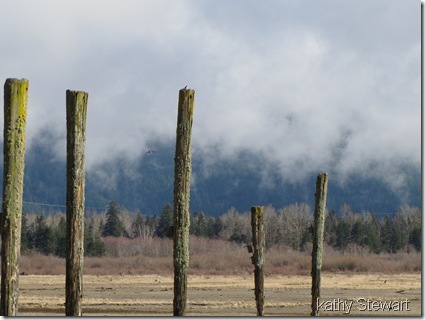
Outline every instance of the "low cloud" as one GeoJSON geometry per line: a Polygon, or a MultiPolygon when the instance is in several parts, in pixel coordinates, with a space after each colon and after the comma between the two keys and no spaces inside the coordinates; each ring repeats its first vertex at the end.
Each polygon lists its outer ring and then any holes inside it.
{"type": "Polygon", "coordinates": [[[52,146],[63,157],[65,150],[65,89],[89,91],[87,130],[87,163],[89,169],[117,157],[124,157],[133,160],[143,155],[154,140],[163,143],[175,141],[178,90],[186,85],[196,91],[193,136],[193,146],[198,156],[210,162],[234,158],[239,152],[248,150],[261,155],[265,161],[278,165],[283,176],[296,181],[313,172],[332,171],[343,177],[359,171],[385,177],[389,172],[399,182],[398,163],[420,164],[420,82],[420,5],[415,1],[269,1],[266,6],[259,1],[232,1],[220,4],[212,1],[125,1],[116,2],[90,1],[74,1],[66,4],[49,1],[34,3],[15,1],[0,11],[0,39],[7,44],[0,54],[1,78],[24,77],[30,80],[27,135],[29,141],[45,128],[55,131],[58,138],[52,146]]]}

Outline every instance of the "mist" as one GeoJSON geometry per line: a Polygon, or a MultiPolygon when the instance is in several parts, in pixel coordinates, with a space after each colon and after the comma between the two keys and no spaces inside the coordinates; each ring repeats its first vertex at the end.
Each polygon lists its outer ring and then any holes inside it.
{"type": "Polygon", "coordinates": [[[30,80],[27,128],[28,145],[45,130],[54,131],[54,137],[48,142],[59,157],[65,158],[65,93],[67,89],[88,91],[88,105],[86,158],[88,171],[119,157],[128,159],[128,164],[144,156],[148,149],[156,149],[154,143],[174,143],[176,127],[178,91],[185,86],[195,89],[195,108],[193,130],[193,155],[203,159],[208,167],[218,161],[234,159],[240,152],[249,151],[264,158],[266,180],[268,163],[278,167],[280,172],[287,180],[298,181],[312,173],[328,171],[333,172],[341,184],[354,173],[381,177],[397,188],[403,187],[403,175],[400,170],[405,163],[419,168],[421,159],[421,25],[420,2],[411,0],[325,1],[247,1],[235,0],[223,2],[190,0],[173,2],[163,0],[147,1],[76,1],[70,2],[44,1],[32,2],[20,0],[0,5],[0,37],[4,48],[0,53],[0,75],[4,82],[8,77],[25,78],[30,80]]]}

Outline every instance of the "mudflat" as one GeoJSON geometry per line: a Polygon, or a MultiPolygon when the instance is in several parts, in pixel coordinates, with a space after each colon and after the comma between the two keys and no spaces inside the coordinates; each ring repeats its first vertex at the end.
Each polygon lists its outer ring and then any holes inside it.
{"type": "MultiPolygon", "coordinates": [[[[319,316],[421,316],[421,273],[395,274],[347,274],[323,273],[322,278],[319,316]]],[[[153,275],[135,275],[107,276],[85,275],[83,281],[83,316],[173,316],[173,276],[153,275]]],[[[188,284],[188,299],[187,316],[255,316],[254,276],[189,275],[188,284]]],[[[21,275],[20,282],[18,316],[56,316],[65,315],[65,275],[21,275]]],[[[264,316],[309,316],[311,311],[311,277],[303,275],[284,276],[274,275],[265,277],[265,299],[264,316]]]]}

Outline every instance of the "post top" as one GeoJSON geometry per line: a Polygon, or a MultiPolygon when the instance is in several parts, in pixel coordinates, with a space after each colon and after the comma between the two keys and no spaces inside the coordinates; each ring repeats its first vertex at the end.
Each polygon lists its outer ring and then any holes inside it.
{"type": "Polygon", "coordinates": [[[79,93],[83,94],[88,95],[88,93],[84,91],[77,90],[73,90],[67,89],[69,90],[66,90],[67,95],[68,93],[71,94],[78,95],[79,93]]]}
{"type": "Polygon", "coordinates": [[[5,82],[5,84],[20,83],[20,82],[24,83],[28,83],[29,81],[29,80],[24,78],[20,79],[14,78],[7,78],[5,82]]]}
{"type": "Polygon", "coordinates": [[[7,78],[6,81],[28,81],[28,79],[24,78],[19,79],[17,78],[7,78]]]}
{"type": "Polygon", "coordinates": [[[188,88],[186,87],[188,86],[186,86],[178,91],[182,92],[185,91],[189,92],[193,92],[194,94],[195,90],[194,89],[188,88]]]}

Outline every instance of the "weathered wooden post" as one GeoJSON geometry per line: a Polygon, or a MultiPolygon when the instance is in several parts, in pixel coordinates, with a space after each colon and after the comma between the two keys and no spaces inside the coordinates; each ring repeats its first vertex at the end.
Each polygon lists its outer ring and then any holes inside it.
{"type": "Polygon", "coordinates": [[[264,312],[264,254],[265,240],[264,225],[264,221],[263,217],[264,207],[260,206],[251,207],[251,223],[252,229],[253,247],[253,251],[252,262],[255,268],[254,270],[255,282],[255,295],[257,310],[257,316],[263,316],[264,312]]]}
{"type": "Polygon", "coordinates": [[[191,155],[192,151],[191,144],[191,133],[193,120],[194,102],[195,90],[183,88],[179,91],[178,114],[176,136],[175,165],[174,190],[174,214],[173,219],[174,227],[173,250],[174,276],[174,289],[173,312],[174,316],[185,316],[187,297],[187,275],[189,264],[189,238],[190,216],[189,208],[190,194],[191,164],[191,155]]]}
{"type": "Polygon", "coordinates": [[[320,297],[321,275],[322,261],[325,217],[326,209],[326,202],[328,182],[328,177],[327,173],[322,173],[317,176],[315,199],[314,224],[312,228],[313,238],[312,263],[312,269],[311,273],[312,277],[312,293],[311,316],[319,316],[318,307],[318,301],[320,297]]]}
{"type": "Polygon", "coordinates": [[[85,190],[85,156],[86,124],[87,106],[88,94],[84,92],[67,90],[66,95],[67,144],[67,162],[66,167],[67,171],[66,212],[67,224],[66,228],[67,232],[66,245],[66,293],[65,310],[67,316],[82,316],[82,311],[81,307],[82,293],[83,260],[84,248],[84,212],[85,190]]]}
{"type": "Polygon", "coordinates": [[[0,310],[1,316],[16,316],[18,307],[19,269],[22,214],[23,188],[25,149],[26,117],[27,113],[28,93],[29,82],[25,79],[7,79],[4,86],[4,165],[3,196],[1,220],[1,293],[0,310]]]}

